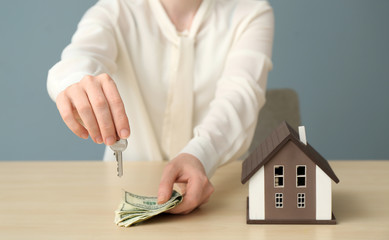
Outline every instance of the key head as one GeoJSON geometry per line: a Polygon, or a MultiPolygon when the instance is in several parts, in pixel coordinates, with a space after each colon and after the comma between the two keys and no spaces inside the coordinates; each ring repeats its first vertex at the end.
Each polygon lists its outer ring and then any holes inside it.
{"type": "Polygon", "coordinates": [[[114,144],[109,147],[114,151],[120,151],[120,152],[124,151],[127,147],[128,144],[127,139],[121,139],[114,144]]]}

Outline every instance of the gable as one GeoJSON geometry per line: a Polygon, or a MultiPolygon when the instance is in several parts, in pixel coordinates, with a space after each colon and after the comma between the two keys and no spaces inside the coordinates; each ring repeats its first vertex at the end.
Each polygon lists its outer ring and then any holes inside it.
{"type": "Polygon", "coordinates": [[[292,141],[287,141],[279,151],[278,150],[271,159],[264,164],[264,167],[271,167],[275,165],[283,165],[295,168],[296,165],[305,165],[316,166],[315,162],[312,161],[309,156],[308,156],[292,141]]]}
{"type": "Polygon", "coordinates": [[[339,180],[331,168],[327,160],[322,157],[310,144],[304,145],[299,139],[298,133],[290,126],[284,121],[280,126],[267,137],[249,156],[242,164],[242,174],[241,181],[243,184],[254,175],[256,171],[257,171],[269,161],[271,160],[273,156],[285,146],[285,144],[291,141],[296,144],[297,147],[308,156],[311,161],[312,161],[324,171],[331,179],[337,183],[339,182],[339,180]]]}

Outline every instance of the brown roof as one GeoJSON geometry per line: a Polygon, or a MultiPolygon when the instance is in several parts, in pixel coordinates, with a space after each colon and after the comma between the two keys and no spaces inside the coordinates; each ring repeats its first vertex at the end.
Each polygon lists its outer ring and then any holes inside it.
{"type": "Polygon", "coordinates": [[[331,168],[327,160],[320,155],[312,146],[303,144],[299,139],[299,134],[288,124],[284,121],[279,125],[277,129],[272,132],[249,156],[242,164],[242,171],[241,182],[244,184],[263,166],[289,141],[293,141],[307,156],[329,176],[334,182],[338,183],[339,180],[331,168]]]}

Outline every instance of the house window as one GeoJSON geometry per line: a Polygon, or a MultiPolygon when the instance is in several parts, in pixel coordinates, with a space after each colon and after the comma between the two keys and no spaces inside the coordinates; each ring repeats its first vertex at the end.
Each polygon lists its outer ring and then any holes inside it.
{"type": "Polygon", "coordinates": [[[283,193],[275,193],[275,207],[278,208],[283,208],[283,193]]]}
{"type": "Polygon", "coordinates": [[[297,196],[297,207],[300,208],[305,208],[305,193],[298,193],[297,196]]]}
{"type": "Polygon", "coordinates": [[[300,165],[296,166],[296,187],[300,188],[305,187],[306,187],[306,166],[304,165],[300,165]]]}
{"type": "Polygon", "coordinates": [[[274,168],[274,186],[275,188],[284,187],[284,166],[280,165],[275,165],[274,168]]]}

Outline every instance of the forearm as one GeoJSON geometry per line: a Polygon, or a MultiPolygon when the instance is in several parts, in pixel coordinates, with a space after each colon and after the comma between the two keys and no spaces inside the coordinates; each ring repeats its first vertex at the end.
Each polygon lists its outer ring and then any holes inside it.
{"type": "Polygon", "coordinates": [[[111,75],[116,71],[116,63],[117,49],[114,31],[115,16],[109,8],[104,2],[100,2],[88,10],[81,20],[70,44],[66,47],[62,53],[60,61],[49,70],[47,82],[47,86],[50,97],[55,101],[59,93],[71,85],[80,81],[86,75],[96,76],[103,73],[111,75]]]}

